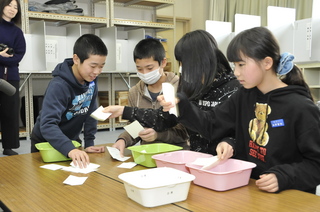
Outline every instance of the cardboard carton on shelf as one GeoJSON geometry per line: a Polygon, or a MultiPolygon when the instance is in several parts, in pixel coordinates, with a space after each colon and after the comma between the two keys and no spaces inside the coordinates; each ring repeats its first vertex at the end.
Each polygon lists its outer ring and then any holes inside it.
{"type": "MultiPolygon", "coordinates": [[[[115,93],[116,99],[115,103],[119,105],[126,106],[128,106],[128,91],[116,91],[115,93]]],[[[109,100],[108,91],[99,91],[98,94],[98,101],[99,107],[101,104],[104,108],[105,107],[109,106],[109,100]]],[[[121,116],[117,118],[117,121],[121,123],[125,123],[128,121],[123,119],[122,118],[121,116]]],[[[108,119],[103,123],[108,122],[109,122],[109,119],[108,119]]]]}
{"type": "MultiPolygon", "coordinates": [[[[118,105],[124,106],[128,106],[128,96],[129,92],[127,91],[116,91],[116,103],[118,103],[118,105]]],[[[120,123],[122,122],[126,122],[128,121],[124,119],[123,120],[121,115],[120,117],[119,115],[118,120],[120,123]]]]}
{"type": "MultiPolygon", "coordinates": [[[[109,103],[108,91],[98,91],[98,106],[103,105],[101,106],[106,107],[110,104],[109,103]]],[[[99,122],[104,123],[108,123],[109,121],[109,119],[107,119],[103,122],[99,121],[99,122]]]]}

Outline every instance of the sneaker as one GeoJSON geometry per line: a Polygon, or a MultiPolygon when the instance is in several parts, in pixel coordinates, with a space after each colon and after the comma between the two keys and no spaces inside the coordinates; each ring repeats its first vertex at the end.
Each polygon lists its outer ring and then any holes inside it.
{"type": "Polygon", "coordinates": [[[17,155],[19,154],[11,149],[4,149],[3,154],[4,155],[8,155],[9,156],[13,155],[17,155]]]}

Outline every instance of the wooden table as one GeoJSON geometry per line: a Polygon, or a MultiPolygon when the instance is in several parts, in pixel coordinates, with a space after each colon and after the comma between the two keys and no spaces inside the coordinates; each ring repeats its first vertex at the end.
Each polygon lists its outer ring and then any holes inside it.
{"type": "MultiPolygon", "coordinates": [[[[254,180],[250,180],[249,185],[239,188],[222,192],[215,191],[191,184],[189,194],[187,200],[180,202],[152,208],[147,208],[133,201],[127,197],[123,184],[118,177],[119,174],[130,171],[145,169],[145,167],[138,165],[131,169],[124,169],[116,167],[122,163],[111,158],[108,152],[99,154],[90,154],[90,161],[101,165],[98,171],[87,174],[79,174],[58,170],[54,171],[41,168],[39,167],[44,164],[39,153],[34,153],[5,157],[0,157],[0,201],[12,211],[109,211],[196,211],[320,211],[320,197],[315,195],[295,190],[290,190],[284,191],[278,194],[268,193],[258,190],[254,184],[254,180]],[[62,183],[69,175],[84,176],[89,176],[83,185],[77,186],[66,185],[62,183]]],[[[55,163],[68,166],[70,161],[66,162],[55,163]]]]}

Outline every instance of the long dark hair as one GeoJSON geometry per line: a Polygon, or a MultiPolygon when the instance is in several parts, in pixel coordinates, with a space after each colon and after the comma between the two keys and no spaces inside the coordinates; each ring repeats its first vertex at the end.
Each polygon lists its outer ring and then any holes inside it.
{"type": "Polygon", "coordinates": [[[225,72],[233,72],[226,58],[223,54],[218,48],[217,42],[211,34],[206,31],[202,30],[195,30],[184,35],[178,42],[175,47],[175,51],[174,51],[176,60],[182,65],[182,72],[180,78],[179,84],[178,91],[185,93],[190,100],[196,99],[202,96],[214,82],[216,74],[222,71],[225,72]]]}
{"type": "MultiPolygon", "coordinates": [[[[18,11],[16,15],[11,21],[16,24],[20,24],[21,22],[21,7],[20,2],[19,0],[15,0],[17,3],[18,11]]],[[[13,0],[1,0],[0,3],[0,14],[1,12],[0,18],[0,22],[4,21],[3,20],[2,15],[3,17],[3,12],[4,8],[10,4],[13,0]]]]}
{"type": "MultiPolygon", "coordinates": [[[[250,29],[240,32],[230,43],[227,49],[227,57],[230,62],[238,62],[242,60],[240,55],[244,55],[253,59],[257,62],[262,60],[267,57],[271,57],[273,60],[273,69],[276,73],[281,57],[279,44],[274,36],[270,30],[264,27],[255,27],[250,29]]],[[[312,96],[309,87],[305,81],[301,71],[295,64],[291,71],[285,75],[280,78],[283,82],[289,85],[297,85],[304,86],[307,90],[310,95],[311,100],[312,96]]]]}

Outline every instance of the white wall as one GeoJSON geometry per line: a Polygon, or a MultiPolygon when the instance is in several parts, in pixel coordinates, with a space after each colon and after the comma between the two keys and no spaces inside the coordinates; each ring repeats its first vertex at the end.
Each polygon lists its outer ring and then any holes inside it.
{"type": "MultiPolygon", "coordinates": [[[[191,4],[192,0],[175,0],[175,6],[174,4],[175,12],[176,17],[184,17],[191,18],[192,11],[191,10],[191,4]]],[[[173,8],[172,6],[168,6],[157,10],[157,15],[164,16],[169,16],[171,17],[173,13],[173,8]]]]}
{"type": "MultiPolygon", "coordinates": [[[[209,19],[209,12],[210,0],[175,0],[175,13],[176,17],[181,18],[190,18],[191,20],[191,25],[190,30],[192,31],[197,29],[201,29],[205,30],[205,21],[209,19]]],[[[164,16],[172,16],[172,7],[167,7],[157,10],[157,15],[164,16]]]]}
{"type": "Polygon", "coordinates": [[[209,19],[209,12],[210,0],[193,0],[191,1],[192,13],[191,30],[201,29],[205,30],[205,21],[209,19]]]}
{"type": "MultiPolygon", "coordinates": [[[[190,31],[193,31],[197,29],[201,29],[205,30],[205,22],[209,16],[209,9],[208,11],[210,0],[175,0],[175,4],[174,6],[176,19],[185,21],[177,21],[175,31],[175,38],[173,38],[173,34],[172,30],[168,30],[162,31],[157,33],[157,35],[162,37],[168,39],[168,52],[170,57],[169,61],[172,62],[172,70],[177,72],[177,65],[174,58],[174,47],[176,43],[184,34],[190,31]],[[190,23],[186,24],[185,20],[190,20],[190,23]],[[172,41],[175,40],[175,42],[172,41]]],[[[172,17],[173,7],[169,5],[168,7],[162,8],[157,10],[157,16],[172,17]]]]}

